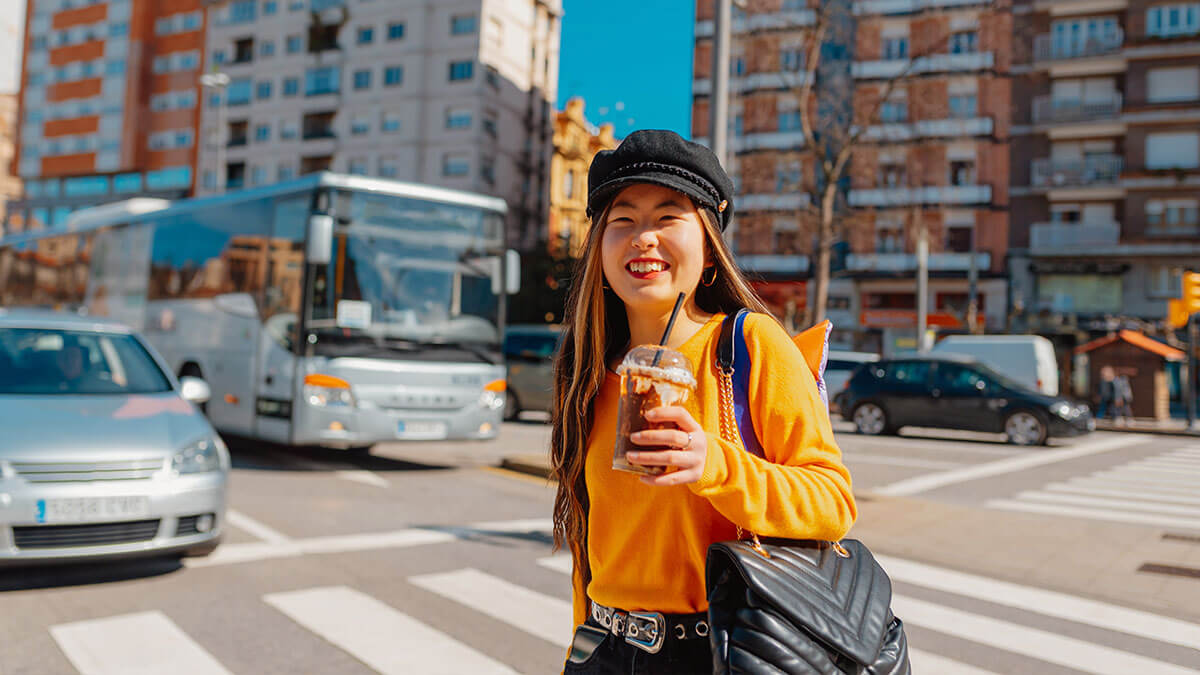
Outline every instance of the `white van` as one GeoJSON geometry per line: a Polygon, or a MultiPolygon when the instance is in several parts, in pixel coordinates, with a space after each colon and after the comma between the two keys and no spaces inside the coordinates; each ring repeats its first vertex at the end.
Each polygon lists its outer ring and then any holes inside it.
{"type": "Polygon", "coordinates": [[[1032,335],[951,335],[936,344],[932,351],[936,353],[956,353],[972,357],[989,367],[1037,391],[1053,396],[1059,395],[1058,366],[1053,344],[1044,337],[1032,335]]]}

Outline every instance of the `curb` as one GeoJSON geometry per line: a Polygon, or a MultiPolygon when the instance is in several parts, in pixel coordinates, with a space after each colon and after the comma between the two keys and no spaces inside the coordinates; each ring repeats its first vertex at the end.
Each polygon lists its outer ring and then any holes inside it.
{"type": "Polygon", "coordinates": [[[1181,436],[1190,437],[1200,437],[1200,429],[1174,428],[1116,426],[1109,424],[1099,424],[1095,427],[1097,431],[1132,433],[1158,435],[1181,436]]]}
{"type": "Polygon", "coordinates": [[[521,456],[510,456],[502,459],[499,466],[502,469],[530,475],[550,480],[551,478],[551,468],[548,462],[542,461],[537,457],[521,456]]]}

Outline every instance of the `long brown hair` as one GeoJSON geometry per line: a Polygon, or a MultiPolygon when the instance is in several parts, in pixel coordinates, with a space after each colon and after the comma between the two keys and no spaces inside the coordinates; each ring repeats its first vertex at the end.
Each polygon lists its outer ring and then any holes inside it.
{"type": "MultiPolygon", "coordinates": [[[[601,260],[601,245],[611,201],[599,211],[591,226],[583,255],[576,265],[560,349],[554,364],[554,395],[551,444],[552,476],[558,483],[553,515],[555,550],[567,544],[585,584],[590,580],[590,568],[586,550],[588,498],[585,482],[585,455],[592,424],[593,403],[603,383],[608,363],[616,358],[631,338],[623,301],[605,284],[601,260]]],[[[744,307],[760,313],[768,311],[739,270],[717,227],[716,215],[707,208],[699,208],[709,250],[716,269],[715,281],[710,286],[698,285],[695,296],[696,304],[706,312],[732,314],[744,307]]]]}

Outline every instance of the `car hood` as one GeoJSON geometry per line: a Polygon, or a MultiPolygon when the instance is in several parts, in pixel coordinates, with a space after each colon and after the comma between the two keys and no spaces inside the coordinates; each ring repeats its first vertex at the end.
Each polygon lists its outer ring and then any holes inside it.
{"type": "Polygon", "coordinates": [[[1054,396],[1028,389],[1014,390],[1010,389],[1009,392],[1012,398],[1019,398],[1028,403],[1040,406],[1045,408],[1049,408],[1059,403],[1065,403],[1073,408],[1078,406],[1078,403],[1069,399],[1059,396],[1054,396]]]}
{"type": "Polygon", "coordinates": [[[94,461],[118,456],[124,459],[171,454],[191,441],[214,434],[211,426],[195,407],[173,392],[157,394],[108,396],[0,396],[0,460],[44,461],[94,461]]]}

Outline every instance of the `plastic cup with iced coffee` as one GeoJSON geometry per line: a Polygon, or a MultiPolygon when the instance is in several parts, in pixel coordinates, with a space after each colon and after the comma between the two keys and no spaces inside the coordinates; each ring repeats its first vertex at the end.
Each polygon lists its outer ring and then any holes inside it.
{"type": "Polygon", "coordinates": [[[691,362],[679,352],[660,346],[643,345],[630,350],[617,370],[621,378],[616,440],[613,459],[613,469],[657,476],[665,471],[666,467],[650,467],[630,463],[626,458],[629,451],[652,451],[674,449],[669,446],[650,446],[634,444],[629,438],[632,433],[645,430],[678,428],[673,422],[650,423],[645,418],[645,412],[659,407],[681,405],[694,393],[696,383],[691,362]]]}

